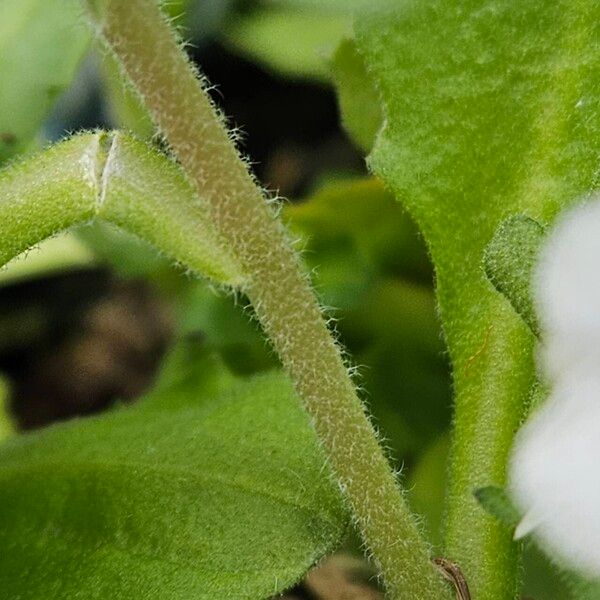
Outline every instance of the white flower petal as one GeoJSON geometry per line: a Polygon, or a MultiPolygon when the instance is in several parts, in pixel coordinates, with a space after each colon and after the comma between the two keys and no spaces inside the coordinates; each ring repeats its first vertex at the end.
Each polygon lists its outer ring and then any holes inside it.
{"type": "Polygon", "coordinates": [[[519,528],[519,535],[533,528],[545,547],[550,548],[553,556],[595,576],[600,575],[600,372],[586,378],[563,382],[557,386],[548,401],[519,433],[510,467],[512,494],[517,504],[527,515],[519,528]]]}
{"type": "Polygon", "coordinates": [[[542,251],[539,264],[534,277],[533,286],[537,311],[543,333],[545,349],[542,353],[542,365],[551,381],[578,363],[583,358],[591,353],[600,358],[600,196],[596,195],[575,209],[568,212],[560,219],[542,251]]]}
{"type": "Polygon", "coordinates": [[[544,247],[533,281],[535,300],[542,333],[542,341],[538,349],[538,362],[551,387],[550,397],[519,432],[509,467],[509,487],[515,501],[525,516],[515,532],[517,538],[533,530],[535,535],[550,552],[552,557],[594,577],[600,576],[600,194],[561,218],[544,247]]]}
{"type": "Polygon", "coordinates": [[[517,541],[529,535],[544,521],[544,516],[538,513],[534,510],[529,510],[515,528],[513,539],[517,541]]]}

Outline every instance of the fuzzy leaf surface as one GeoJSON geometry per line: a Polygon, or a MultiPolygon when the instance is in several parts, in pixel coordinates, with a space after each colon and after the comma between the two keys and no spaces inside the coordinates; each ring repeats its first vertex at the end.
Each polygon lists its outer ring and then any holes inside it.
{"type": "MultiPolygon", "coordinates": [[[[136,406],[7,440],[0,450],[0,586],[5,600],[61,599],[159,599],[268,598],[296,582],[308,568],[338,544],[347,522],[338,491],[330,480],[314,435],[288,381],[281,374],[271,374],[225,386],[227,392],[208,393],[199,399],[181,379],[136,406]]],[[[190,385],[196,378],[194,374],[186,376],[190,385]]]]}
{"type": "Polygon", "coordinates": [[[358,46],[384,101],[385,127],[372,152],[371,166],[405,204],[423,232],[435,264],[440,311],[454,372],[456,399],[456,430],[453,443],[446,550],[462,567],[474,596],[482,600],[513,599],[516,587],[517,548],[507,530],[479,507],[471,491],[486,484],[504,486],[507,455],[533,380],[532,334],[486,277],[481,265],[484,249],[502,220],[512,214],[522,213],[541,222],[550,221],[559,209],[598,185],[598,156],[600,148],[600,5],[595,1],[483,0],[452,1],[412,0],[399,4],[394,12],[358,21],[358,46]]]}
{"type": "Polygon", "coordinates": [[[533,302],[533,296],[531,288],[531,281],[541,245],[545,235],[544,227],[534,220],[522,215],[518,215],[509,218],[500,224],[484,253],[484,266],[486,274],[492,283],[511,303],[516,312],[520,315],[534,333],[539,334],[539,327],[533,302]]]}

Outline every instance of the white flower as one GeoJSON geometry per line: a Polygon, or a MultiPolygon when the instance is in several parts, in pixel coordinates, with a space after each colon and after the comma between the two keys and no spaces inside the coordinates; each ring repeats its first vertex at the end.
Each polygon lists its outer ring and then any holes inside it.
{"type": "Polygon", "coordinates": [[[551,389],[550,397],[519,432],[509,467],[510,490],[517,504],[526,514],[516,531],[515,538],[533,531],[553,557],[592,576],[600,576],[600,195],[567,213],[559,222],[545,244],[534,277],[534,293],[542,334],[538,357],[542,372],[551,389]]]}
{"type": "Polygon", "coordinates": [[[562,217],[549,237],[543,250],[534,277],[534,299],[543,333],[540,357],[543,369],[550,382],[569,374],[570,368],[577,368],[582,362],[588,363],[591,371],[594,363],[599,369],[600,343],[600,194],[569,212],[562,217]]]}

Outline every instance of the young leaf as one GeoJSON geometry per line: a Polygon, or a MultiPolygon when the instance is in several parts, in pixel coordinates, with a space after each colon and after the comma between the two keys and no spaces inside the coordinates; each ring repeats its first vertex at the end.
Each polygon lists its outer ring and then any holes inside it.
{"type": "Polygon", "coordinates": [[[182,337],[170,351],[165,358],[159,375],[151,391],[145,395],[144,406],[148,408],[154,406],[160,408],[166,408],[168,398],[168,409],[173,410],[195,405],[199,398],[209,398],[222,395],[239,385],[241,381],[224,363],[215,348],[203,338],[192,336],[182,337]]]}
{"type": "Polygon", "coordinates": [[[178,386],[147,403],[77,422],[73,422],[8,440],[0,450],[0,585],[4,598],[66,600],[78,598],[211,600],[215,598],[261,599],[276,595],[299,579],[308,568],[338,544],[348,522],[338,490],[331,481],[314,434],[287,380],[277,373],[237,384],[225,394],[200,398],[178,386]]]}
{"type": "MultiPolygon", "coordinates": [[[[337,272],[345,269],[346,265],[340,265],[339,257],[344,252],[356,255],[356,259],[367,269],[377,273],[404,278],[429,284],[432,278],[431,268],[424,245],[418,234],[415,224],[380,181],[374,178],[341,180],[324,186],[303,202],[285,205],[283,216],[293,230],[305,236],[307,251],[306,260],[320,271],[323,263],[336,261],[337,272]]],[[[346,308],[356,302],[356,298],[342,298],[341,292],[324,298],[325,302],[341,308],[346,308]]],[[[323,287],[334,287],[334,283],[323,287]]]]}
{"type": "Polygon", "coordinates": [[[89,42],[90,34],[79,21],[81,11],[76,0],[1,0],[0,9],[0,163],[25,148],[31,141],[51,109],[56,98],[70,83],[89,42]]]}
{"type": "Polygon", "coordinates": [[[384,101],[385,124],[371,157],[371,165],[409,209],[427,240],[436,267],[439,304],[455,376],[456,410],[447,529],[447,551],[461,567],[475,597],[498,600],[515,598],[517,552],[508,531],[480,510],[471,491],[488,481],[505,482],[506,459],[533,379],[532,356],[533,336],[503,299],[490,286],[481,267],[484,248],[504,217],[523,212],[544,223],[559,209],[596,185],[600,134],[600,66],[599,41],[600,4],[594,1],[484,0],[410,0],[399,5],[394,13],[359,20],[357,43],[384,101]]]}
{"type": "Polygon", "coordinates": [[[364,61],[357,49],[353,39],[344,39],[340,43],[333,56],[331,65],[333,77],[337,90],[342,122],[351,137],[358,146],[366,152],[370,151],[373,145],[377,134],[383,123],[383,115],[377,90],[368,77],[364,61]]]}
{"type": "Polygon", "coordinates": [[[184,334],[192,334],[200,332],[205,343],[218,352],[225,363],[234,373],[247,375],[263,370],[275,368],[279,363],[267,345],[257,322],[248,318],[250,307],[245,299],[236,299],[217,294],[206,282],[188,282],[183,290],[181,287],[173,301],[177,319],[184,334]],[[241,309],[244,304],[246,314],[241,309]]]}
{"type": "Polygon", "coordinates": [[[505,490],[497,486],[487,486],[476,489],[474,495],[477,500],[487,512],[496,518],[505,525],[511,528],[516,527],[522,516],[512,502],[505,490]]]}
{"type": "Polygon", "coordinates": [[[541,244],[545,235],[544,227],[534,220],[522,215],[511,217],[501,223],[485,250],[484,257],[484,266],[486,274],[492,283],[511,303],[516,312],[522,317],[534,333],[539,334],[539,327],[534,307],[531,287],[531,280],[541,244]]]}

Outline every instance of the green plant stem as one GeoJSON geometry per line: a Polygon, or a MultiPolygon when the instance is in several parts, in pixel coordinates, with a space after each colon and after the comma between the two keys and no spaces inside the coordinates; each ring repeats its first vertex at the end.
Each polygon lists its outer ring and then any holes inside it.
{"type": "Polygon", "coordinates": [[[94,162],[98,143],[97,137],[92,135],[81,135],[71,139],[30,160],[14,164],[0,172],[0,266],[40,241],[73,225],[93,218],[97,193],[94,162]]]}
{"type": "Polygon", "coordinates": [[[238,260],[247,279],[244,290],[252,302],[257,316],[291,377],[309,415],[335,474],[350,504],[366,545],[379,567],[391,598],[438,600],[452,596],[431,564],[428,549],[408,508],[345,366],[338,347],[329,332],[319,306],[283,228],[239,155],[211,101],[154,0],[89,0],[87,4],[96,30],[118,58],[159,128],[203,198],[207,199],[211,222],[238,260]]]}
{"type": "Polygon", "coordinates": [[[197,272],[233,286],[241,285],[243,276],[235,260],[221,248],[192,187],[175,164],[143,143],[119,133],[86,133],[56,145],[40,155],[35,155],[0,172],[0,266],[44,239],[70,227],[96,219],[104,220],[150,242],[159,250],[197,272]]]}

